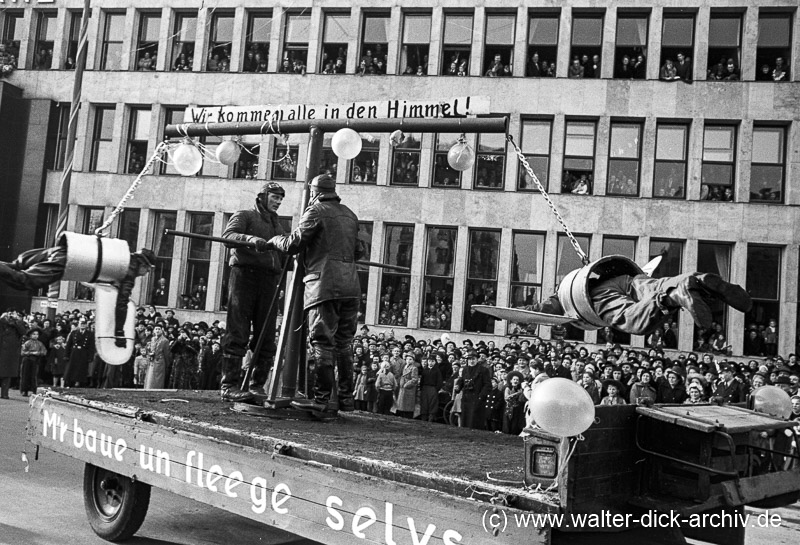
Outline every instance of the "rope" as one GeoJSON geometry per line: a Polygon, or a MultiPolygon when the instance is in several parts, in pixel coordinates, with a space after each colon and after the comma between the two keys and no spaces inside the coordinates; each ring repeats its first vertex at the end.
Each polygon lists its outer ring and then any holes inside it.
{"type": "Polygon", "coordinates": [[[520,162],[536,185],[539,191],[546,201],[550,208],[562,227],[563,230],[569,239],[573,247],[584,265],[589,264],[589,258],[580,246],[577,240],[568,227],[549,196],[547,192],[533,171],[524,155],[514,141],[512,135],[507,134],[506,138],[513,148],[520,162]]]}
{"type": "Polygon", "coordinates": [[[107,236],[105,233],[119,214],[124,210],[126,202],[132,197],[138,187],[141,183],[144,176],[151,168],[156,161],[160,159],[161,154],[168,148],[167,142],[160,142],[153,154],[145,165],[143,169],[136,178],[126,192],[116,207],[109,216],[107,220],[99,227],[95,231],[95,235],[100,236],[107,236]]]}
{"type": "Polygon", "coordinates": [[[552,491],[558,487],[558,484],[562,477],[564,472],[568,466],[569,461],[575,450],[579,442],[585,440],[582,434],[575,437],[569,438],[572,442],[572,446],[568,452],[567,456],[562,459],[557,475],[553,482],[545,491],[546,492],[552,491]]]}

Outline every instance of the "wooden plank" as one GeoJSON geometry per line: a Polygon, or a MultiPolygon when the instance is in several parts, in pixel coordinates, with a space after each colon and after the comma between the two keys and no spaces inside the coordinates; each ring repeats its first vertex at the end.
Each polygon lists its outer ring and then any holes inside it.
{"type": "Polygon", "coordinates": [[[484,528],[487,517],[512,519],[526,513],[512,508],[502,508],[495,512],[485,497],[471,501],[420,487],[391,481],[244,446],[225,443],[214,438],[180,430],[174,430],[125,416],[36,395],[31,402],[28,439],[39,445],[164,489],[288,531],[304,537],[332,544],[351,544],[358,539],[367,543],[396,543],[400,545],[419,543],[548,543],[550,528],[521,528],[511,523],[496,538],[484,528]]]}
{"type": "Polygon", "coordinates": [[[735,480],[721,483],[723,492],[728,503],[732,505],[748,504],[768,498],[800,490],[800,473],[793,471],[785,471],[739,479],[738,486],[735,480]]]}
{"type": "Polygon", "coordinates": [[[639,407],[638,412],[657,419],[666,421],[690,428],[711,431],[715,429],[732,433],[740,433],[756,429],[781,429],[791,426],[784,421],[739,407],[727,405],[681,405],[675,406],[639,407]]]}
{"type": "MultiPolygon", "coordinates": [[[[251,433],[244,433],[240,430],[185,419],[172,414],[149,411],[145,412],[129,406],[128,410],[137,414],[138,418],[154,423],[203,435],[208,435],[237,444],[271,451],[278,446],[282,447],[284,453],[302,459],[329,464],[335,467],[437,490],[456,496],[468,498],[478,495],[503,495],[516,497],[514,506],[526,511],[547,512],[557,512],[556,495],[537,492],[529,492],[520,487],[512,487],[462,478],[435,472],[419,470],[405,465],[330,452],[284,439],[251,433]]],[[[97,403],[78,396],[49,392],[51,396],[66,402],[91,407],[120,406],[116,404],[97,403]]],[[[407,428],[413,432],[416,422],[399,418],[393,425],[407,428]]],[[[357,420],[360,416],[356,415],[352,417],[357,420]]]]}

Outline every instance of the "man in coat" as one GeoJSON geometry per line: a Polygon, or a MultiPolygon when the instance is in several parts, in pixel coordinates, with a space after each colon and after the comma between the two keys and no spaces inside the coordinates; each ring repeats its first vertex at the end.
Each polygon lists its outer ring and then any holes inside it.
{"type": "Polygon", "coordinates": [[[247,402],[256,395],[264,395],[263,385],[273,364],[276,351],[275,337],[277,313],[277,304],[269,308],[278,287],[283,265],[282,256],[266,242],[273,237],[284,233],[277,214],[286,192],[278,183],[269,182],[260,190],[253,208],[237,211],[230,219],[223,234],[224,239],[256,243],[256,248],[232,247],[230,261],[231,268],[228,297],[227,330],[222,342],[222,357],[221,397],[225,401],[247,402]],[[242,360],[249,349],[254,351],[262,330],[266,335],[259,354],[255,355],[250,363],[252,370],[247,391],[240,391],[242,360]]]}
{"type": "Polygon", "coordinates": [[[462,411],[463,427],[481,429],[485,426],[484,412],[482,402],[491,389],[491,374],[488,368],[479,364],[477,352],[471,349],[467,354],[467,366],[463,368],[462,381],[462,411]]]}
{"type": "Polygon", "coordinates": [[[74,330],[68,335],[66,347],[66,354],[67,362],[64,379],[65,384],[69,387],[78,385],[85,386],[89,379],[89,370],[90,364],[94,356],[94,335],[88,328],[88,320],[85,316],[81,316],[78,321],[78,328],[74,330]]]}
{"type": "Polygon", "coordinates": [[[720,398],[727,403],[735,403],[744,402],[746,398],[744,387],[739,381],[734,378],[734,368],[732,364],[725,362],[719,364],[719,369],[720,379],[715,385],[713,390],[712,397],[720,398]]]}
{"type": "Polygon", "coordinates": [[[22,337],[26,334],[28,328],[15,309],[9,309],[0,316],[0,399],[9,399],[9,391],[11,379],[19,376],[22,337]]]}
{"type": "Polygon", "coordinates": [[[361,293],[355,262],[363,257],[365,252],[358,235],[358,217],[342,203],[336,192],[335,180],[328,174],[316,176],[310,183],[311,199],[296,229],[289,236],[276,236],[269,241],[271,246],[294,255],[304,250],[305,278],[304,304],[309,331],[309,340],[313,348],[316,374],[313,387],[314,398],[292,403],[296,408],[334,414],[339,410],[350,411],[354,409],[353,387],[352,341],[356,332],[361,293]],[[338,371],[338,384],[335,384],[334,365],[338,371]]]}

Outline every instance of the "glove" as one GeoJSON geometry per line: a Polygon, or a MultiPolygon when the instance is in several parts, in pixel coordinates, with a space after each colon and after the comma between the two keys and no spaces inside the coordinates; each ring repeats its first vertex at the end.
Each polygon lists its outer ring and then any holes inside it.
{"type": "Polygon", "coordinates": [[[255,248],[258,253],[263,253],[270,249],[270,245],[265,239],[258,237],[253,236],[248,240],[255,244],[255,248]]]}

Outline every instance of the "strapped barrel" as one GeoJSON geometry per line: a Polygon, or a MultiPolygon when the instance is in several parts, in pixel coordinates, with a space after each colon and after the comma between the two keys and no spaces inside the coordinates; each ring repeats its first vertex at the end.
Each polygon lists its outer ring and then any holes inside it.
{"type": "Polygon", "coordinates": [[[100,282],[108,283],[121,281],[126,276],[130,260],[130,251],[126,241],[119,239],[87,235],[71,232],[64,232],[59,239],[58,245],[66,247],[67,253],[65,272],[62,279],[91,283],[100,282]]]}
{"type": "Polygon", "coordinates": [[[625,275],[635,276],[643,273],[642,269],[632,260],[624,256],[616,255],[604,257],[567,274],[558,287],[558,299],[565,311],[565,315],[580,320],[572,324],[580,329],[591,330],[611,326],[598,316],[595,311],[589,294],[592,288],[602,281],[616,276],[625,275]]]}

